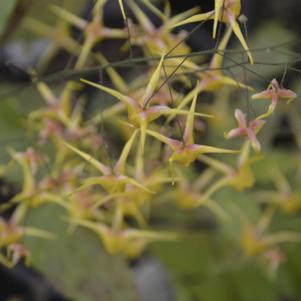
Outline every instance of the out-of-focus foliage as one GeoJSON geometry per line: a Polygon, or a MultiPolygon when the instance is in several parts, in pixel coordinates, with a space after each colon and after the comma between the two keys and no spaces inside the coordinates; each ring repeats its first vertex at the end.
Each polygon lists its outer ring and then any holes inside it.
{"type": "Polygon", "coordinates": [[[16,5],[17,1],[18,0],[13,0],[11,1],[1,1],[0,6],[1,4],[0,22],[0,36],[3,34],[7,24],[7,22],[13,11],[16,5]]]}

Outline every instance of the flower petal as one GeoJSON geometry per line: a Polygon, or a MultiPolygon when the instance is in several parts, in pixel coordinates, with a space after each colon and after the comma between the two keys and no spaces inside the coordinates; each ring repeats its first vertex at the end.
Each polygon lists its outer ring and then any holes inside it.
{"type": "Polygon", "coordinates": [[[103,164],[89,154],[87,153],[82,151],[66,142],[64,142],[65,146],[69,148],[71,150],[76,153],[93,166],[103,174],[106,175],[111,174],[111,171],[109,167],[103,164]]]}
{"type": "Polygon", "coordinates": [[[214,15],[214,11],[210,11],[210,12],[199,14],[198,14],[180,22],[175,24],[172,26],[170,27],[172,28],[180,26],[191,23],[203,21],[212,19],[214,15]]]}
{"type": "Polygon", "coordinates": [[[159,63],[150,80],[148,86],[147,84],[146,90],[144,94],[143,105],[145,105],[149,102],[153,95],[156,88],[157,88],[158,82],[160,78],[161,72],[161,70],[163,63],[165,55],[162,55],[162,56],[159,63]]]}
{"type": "Polygon", "coordinates": [[[252,129],[248,128],[246,131],[248,137],[251,143],[252,147],[256,152],[260,152],[261,148],[259,141],[257,139],[256,135],[252,129]]]}
{"type": "Polygon", "coordinates": [[[115,97],[123,103],[127,108],[131,108],[132,109],[137,105],[135,101],[131,98],[117,91],[118,90],[111,89],[107,87],[90,81],[83,79],[81,79],[81,82],[83,82],[87,84],[97,88],[115,97]]]}
{"type": "Polygon", "coordinates": [[[121,175],[125,174],[125,167],[127,158],[135,140],[137,132],[137,130],[135,130],[130,138],[125,145],[123,149],[119,158],[114,167],[114,172],[117,174],[121,175]]]}
{"type": "Polygon", "coordinates": [[[250,63],[253,64],[254,64],[254,61],[252,56],[250,52],[247,44],[242,33],[238,24],[233,15],[229,16],[229,20],[235,34],[239,40],[241,44],[246,52],[249,58],[250,63]]]}
{"type": "Polygon", "coordinates": [[[229,139],[237,137],[242,136],[244,132],[244,129],[238,128],[236,128],[229,131],[229,132],[224,134],[224,137],[227,139],[229,139]]]}
{"type": "Polygon", "coordinates": [[[263,91],[252,95],[252,99],[256,100],[259,99],[271,99],[274,93],[273,92],[271,89],[267,89],[269,90],[265,90],[263,91]]]}
{"type": "Polygon", "coordinates": [[[241,111],[240,109],[236,109],[234,114],[236,119],[238,122],[239,128],[246,128],[247,126],[246,114],[241,111]]]}
{"type": "Polygon", "coordinates": [[[218,22],[220,18],[220,16],[223,12],[224,0],[215,0],[214,17],[213,33],[213,37],[215,40],[216,35],[218,22]]]}
{"type": "Polygon", "coordinates": [[[297,94],[291,90],[287,89],[280,89],[278,93],[279,100],[280,99],[287,99],[289,103],[290,102],[295,99],[297,98],[297,94]]]}
{"type": "Polygon", "coordinates": [[[189,114],[186,119],[185,129],[184,131],[183,140],[185,143],[185,144],[189,145],[194,143],[193,133],[194,121],[194,116],[197,98],[198,94],[198,90],[199,82],[197,82],[197,85],[195,89],[194,90],[194,94],[193,99],[189,112],[189,114]]]}

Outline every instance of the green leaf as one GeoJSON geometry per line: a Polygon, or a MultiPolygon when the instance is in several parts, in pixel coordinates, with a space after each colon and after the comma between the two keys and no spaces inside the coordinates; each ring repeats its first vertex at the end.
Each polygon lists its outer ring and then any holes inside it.
{"type": "Polygon", "coordinates": [[[200,232],[194,235],[188,235],[182,240],[170,243],[155,243],[152,248],[153,252],[167,268],[176,287],[177,300],[182,301],[204,300],[217,301],[227,301],[238,300],[243,301],[260,300],[264,300],[268,301],[277,300],[277,296],[280,296],[284,286],[279,287],[281,282],[273,282],[268,279],[262,269],[256,265],[255,261],[245,261],[231,242],[220,235],[220,233],[208,233],[200,232]]]}

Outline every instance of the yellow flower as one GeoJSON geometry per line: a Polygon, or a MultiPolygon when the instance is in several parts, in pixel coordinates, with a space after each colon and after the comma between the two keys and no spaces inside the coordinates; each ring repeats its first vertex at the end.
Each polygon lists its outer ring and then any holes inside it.
{"type": "Polygon", "coordinates": [[[39,237],[47,239],[52,239],[55,237],[50,233],[39,229],[28,227],[24,227],[19,225],[18,214],[17,212],[19,208],[17,208],[10,219],[7,221],[0,217],[0,247],[1,251],[0,258],[0,262],[10,267],[14,266],[22,257],[28,262],[30,254],[26,247],[20,242],[25,236],[32,236],[39,237]]]}
{"type": "Polygon", "coordinates": [[[274,166],[272,170],[271,175],[273,182],[277,189],[276,191],[259,191],[257,194],[260,199],[261,197],[263,202],[269,204],[273,204],[280,207],[283,212],[287,214],[294,214],[300,211],[301,207],[301,198],[298,191],[295,192],[286,178],[280,170],[275,166],[274,166]]]}
{"type": "Polygon", "coordinates": [[[144,230],[140,230],[131,228],[125,229],[117,229],[111,228],[103,224],[94,222],[79,220],[75,220],[74,222],[96,233],[100,238],[106,250],[111,254],[120,254],[120,253],[129,257],[135,257],[139,256],[144,249],[149,243],[153,241],[164,240],[172,240],[176,239],[176,235],[171,233],[163,233],[144,230]]]}
{"type": "Polygon", "coordinates": [[[69,24],[63,19],[59,19],[56,25],[54,26],[42,23],[41,21],[30,18],[26,18],[25,23],[25,27],[43,37],[48,38],[50,42],[50,46],[45,52],[39,62],[39,67],[38,69],[40,72],[45,70],[48,66],[51,61],[62,48],[70,53],[78,55],[80,54],[80,45],[73,39],[69,24]]]}
{"type": "Polygon", "coordinates": [[[82,49],[77,62],[75,68],[78,69],[82,68],[86,62],[89,54],[94,46],[99,42],[105,39],[110,38],[118,39],[122,38],[126,38],[126,32],[122,29],[114,29],[105,27],[103,20],[103,7],[107,1],[105,0],[98,0],[95,5],[93,11],[93,16],[91,21],[88,21],[77,16],[57,6],[53,5],[52,10],[64,20],[68,22],[73,25],[84,33],[85,37],[82,49]]]}
{"type": "Polygon", "coordinates": [[[147,130],[147,134],[157,139],[163,143],[169,146],[172,152],[168,159],[169,163],[178,162],[183,165],[188,166],[198,158],[201,154],[210,153],[237,153],[237,151],[233,150],[224,149],[206,145],[194,144],[193,130],[195,110],[198,93],[198,89],[197,86],[194,90],[194,95],[192,103],[190,108],[189,115],[187,116],[185,128],[182,141],[170,138],[167,137],[157,132],[151,130],[147,130]]]}
{"type": "Polygon", "coordinates": [[[158,9],[149,1],[143,1],[146,6],[162,20],[162,25],[158,27],[155,26],[147,16],[134,1],[129,1],[129,5],[132,9],[142,29],[142,33],[139,33],[139,28],[132,24],[130,28],[131,38],[131,42],[142,47],[148,55],[161,55],[172,50],[173,55],[181,54],[182,55],[188,53],[190,49],[184,42],[185,33],[173,34],[171,32],[173,25],[194,14],[199,9],[194,8],[175,16],[170,16],[170,11],[163,13],[158,9]]]}
{"type": "MultiPolygon", "coordinates": [[[[141,148],[144,149],[145,142],[146,136],[146,131],[148,124],[157,119],[162,115],[181,114],[188,114],[188,112],[184,110],[176,109],[171,108],[165,105],[156,105],[150,106],[150,103],[153,97],[157,92],[156,88],[158,84],[160,77],[161,70],[164,59],[164,55],[163,55],[146,88],[143,95],[139,99],[135,99],[127,95],[125,95],[116,90],[111,89],[102,85],[91,82],[86,80],[82,80],[82,82],[86,83],[110,94],[115,97],[124,104],[127,109],[128,117],[129,120],[133,126],[140,129],[141,135],[141,148]]],[[[208,115],[204,114],[197,113],[197,115],[202,116],[208,117],[208,115]]]]}
{"type": "Polygon", "coordinates": [[[200,156],[199,160],[205,163],[212,168],[225,174],[225,177],[224,177],[215,183],[215,189],[228,185],[234,187],[238,191],[242,191],[253,186],[255,181],[253,174],[251,170],[250,166],[253,161],[258,159],[257,157],[249,158],[250,142],[246,141],[242,148],[240,155],[237,162],[237,166],[234,168],[231,166],[222,162],[204,155],[200,156]]]}
{"type": "Polygon", "coordinates": [[[115,164],[113,168],[102,163],[87,153],[84,152],[65,142],[66,147],[80,156],[99,171],[103,175],[99,177],[91,177],[87,179],[80,189],[94,185],[99,185],[105,189],[108,193],[123,192],[125,189],[125,185],[129,184],[133,185],[149,192],[149,190],[133,178],[129,177],[125,174],[125,169],[126,161],[136,137],[137,129],[125,145],[121,154],[118,160],[115,164]]]}
{"type": "MultiPolygon", "coordinates": [[[[224,86],[229,86],[241,88],[251,89],[250,87],[228,76],[225,76],[221,71],[223,60],[223,53],[229,41],[232,31],[231,27],[229,27],[220,43],[216,52],[213,56],[210,62],[209,66],[203,67],[199,67],[192,63],[191,69],[198,72],[199,81],[197,87],[198,93],[203,92],[211,92],[216,91],[220,89],[224,86]]],[[[193,98],[194,90],[193,90],[185,96],[176,108],[180,109],[187,105],[193,98]]],[[[174,114],[169,117],[169,121],[176,115],[174,114]]]]}
{"type": "Polygon", "coordinates": [[[213,33],[213,38],[216,38],[217,26],[218,21],[229,24],[245,50],[249,58],[250,63],[253,64],[254,62],[252,56],[250,52],[247,44],[244,38],[238,23],[236,20],[240,13],[241,7],[241,0],[215,0],[215,9],[206,13],[198,14],[191,17],[174,25],[173,27],[177,27],[185,24],[209,20],[214,20],[213,33]]]}

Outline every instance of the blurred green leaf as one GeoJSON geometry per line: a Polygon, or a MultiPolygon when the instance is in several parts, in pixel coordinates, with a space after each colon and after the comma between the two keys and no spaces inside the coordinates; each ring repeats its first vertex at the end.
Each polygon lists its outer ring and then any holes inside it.
{"type": "Polygon", "coordinates": [[[5,162],[7,158],[7,149],[6,151],[7,146],[15,147],[24,146],[26,145],[24,129],[22,119],[21,117],[23,113],[22,113],[20,108],[15,98],[8,97],[0,100],[0,162],[5,162]]]}
{"type": "Polygon", "coordinates": [[[14,10],[15,7],[17,3],[17,0],[0,0],[0,36],[1,36],[6,28],[7,22],[8,21],[10,16],[14,10]]]}
{"type": "Polygon", "coordinates": [[[262,269],[258,267],[254,261],[247,261],[238,253],[236,248],[218,233],[210,234],[199,233],[199,235],[189,236],[182,240],[175,243],[158,243],[154,245],[152,249],[154,254],[166,265],[176,287],[178,301],[231,301],[235,300],[244,301],[262,300],[269,301],[273,301],[278,300],[277,296],[281,295],[280,290],[284,289],[283,284],[269,280],[262,269]]]}

